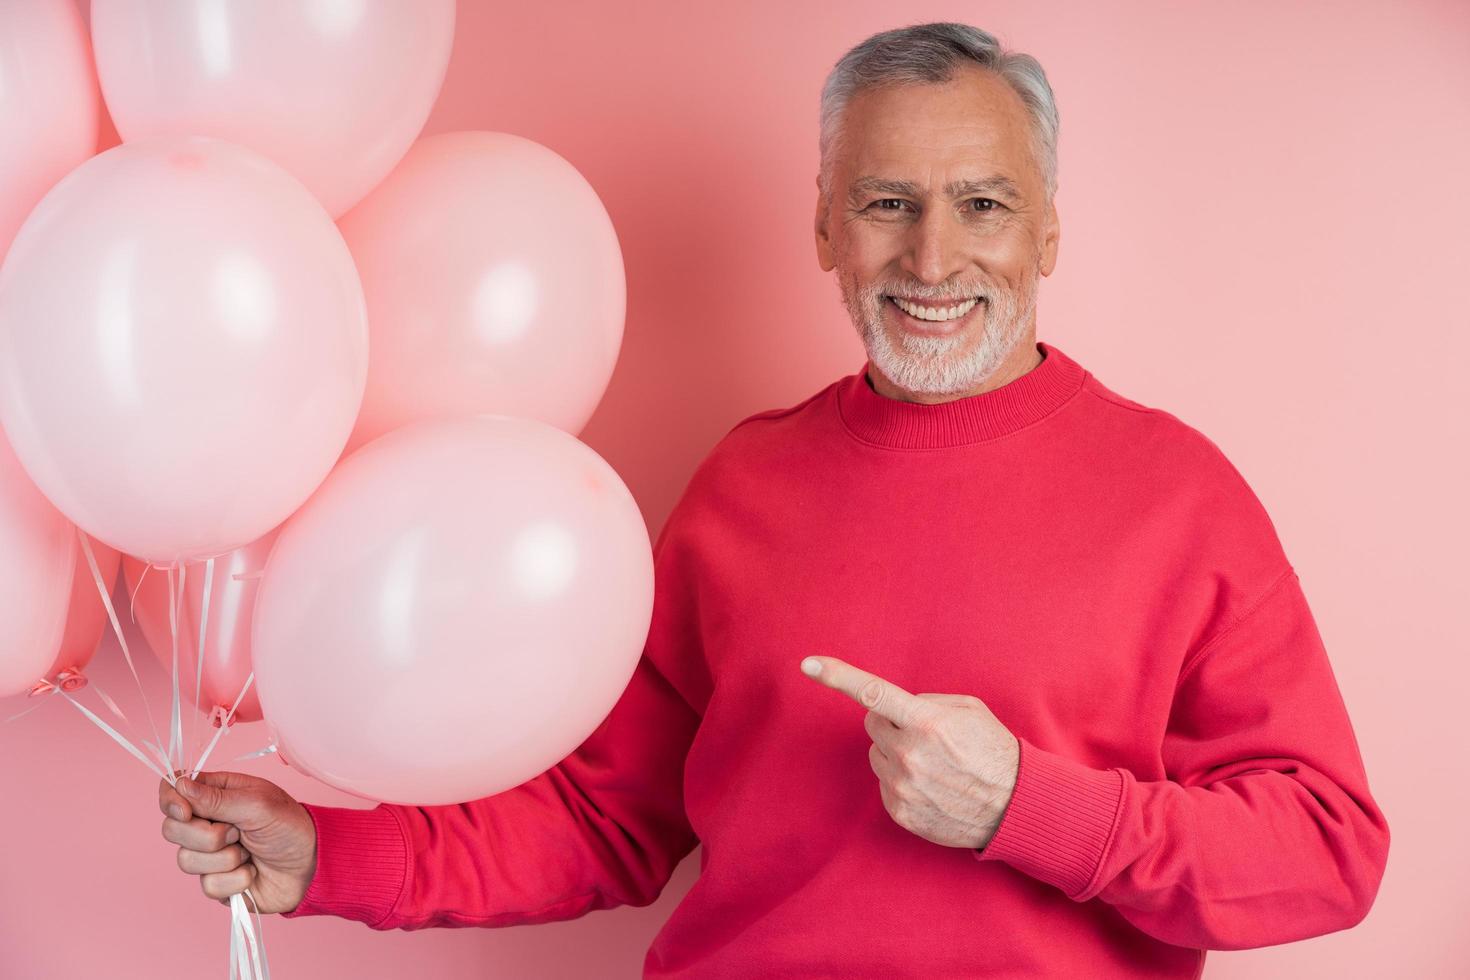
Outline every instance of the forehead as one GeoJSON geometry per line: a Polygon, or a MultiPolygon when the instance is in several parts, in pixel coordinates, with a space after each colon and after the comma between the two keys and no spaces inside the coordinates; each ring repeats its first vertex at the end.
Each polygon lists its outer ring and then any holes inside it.
{"type": "Polygon", "coordinates": [[[845,110],[835,169],[843,183],[861,175],[905,178],[941,184],[957,176],[1005,175],[1023,186],[1040,186],[1040,176],[1031,155],[1029,118],[1021,99],[1001,77],[982,68],[965,66],[949,82],[930,84],[898,84],[863,90],[853,97],[845,110]]]}

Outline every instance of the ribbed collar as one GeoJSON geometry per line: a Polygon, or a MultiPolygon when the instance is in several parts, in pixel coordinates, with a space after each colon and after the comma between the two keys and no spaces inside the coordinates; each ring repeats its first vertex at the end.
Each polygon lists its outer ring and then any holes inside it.
{"type": "Polygon", "coordinates": [[[1043,359],[1035,368],[997,389],[934,405],[907,402],[882,396],[872,388],[866,377],[872,362],[865,362],[863,369],[839,382],[838,409],[844,424],[857,437],[868,442],[899,449],[928,449],[960,446],[987,441],[1012,433],[1049,415],[1078,392],[1087,373],[1081,365],[1047,342],[1036,342],[1043,359]]]}

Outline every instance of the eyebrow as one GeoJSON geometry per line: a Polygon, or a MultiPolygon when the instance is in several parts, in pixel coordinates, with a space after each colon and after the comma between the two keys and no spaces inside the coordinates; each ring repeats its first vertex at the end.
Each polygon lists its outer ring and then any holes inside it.
{"type": "MultiPolygon", "coordinates": [[[[1001,174],[987,177],[952,181],[943,190],[953,199],[973,194],[997,194],[1019,200],[1023,196],[1014,182],[1001,174]]],[[[864,176],[851,183],[850,194],[855,197],[867,193],[876,192],[900,194],[912,197],[922,197],[923,193],[916,183],[906,180],[873,176],[864,176]]]]}

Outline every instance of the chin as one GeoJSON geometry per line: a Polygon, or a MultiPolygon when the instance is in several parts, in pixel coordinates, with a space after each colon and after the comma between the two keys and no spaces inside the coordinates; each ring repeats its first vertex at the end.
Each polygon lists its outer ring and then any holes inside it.
{"type": "Polygon", "coordinates": [[[942,396],[959,394],[981,386],[994,375],[1014,347],[1018,337],[1003,347],[986,341],[983,326],[948,337],[926,337],[902,332],[896,339],[879,323],[877,332],[870,332],[864,337],[869,360],[895,386],[913,394],[942,396]]]}

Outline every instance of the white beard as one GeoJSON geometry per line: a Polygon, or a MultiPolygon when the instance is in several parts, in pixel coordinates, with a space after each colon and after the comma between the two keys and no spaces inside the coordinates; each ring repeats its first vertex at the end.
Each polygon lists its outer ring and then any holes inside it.
{"type": "MultiPolygon", "coordinates": [[[[982,328],[978,338],[973,337],[974,327],[948,337],[921,336],[902,331],[899,336],[900,346],[895,346],[884,322],[887,284],[871,284],[861,289],[845,274],[838,275],[843,301],[873,365],[897,387],[913,393],[931,395],[953,395],[981,387],[999,368],[1034,327],[1040,255],[1018,293],[997,288],[976,290],[970,295],[983,295],[982,328]]],[[[945,294],[928,296],[905,285],[900,292],[917,299],[939,299],[945,294]]]]}

